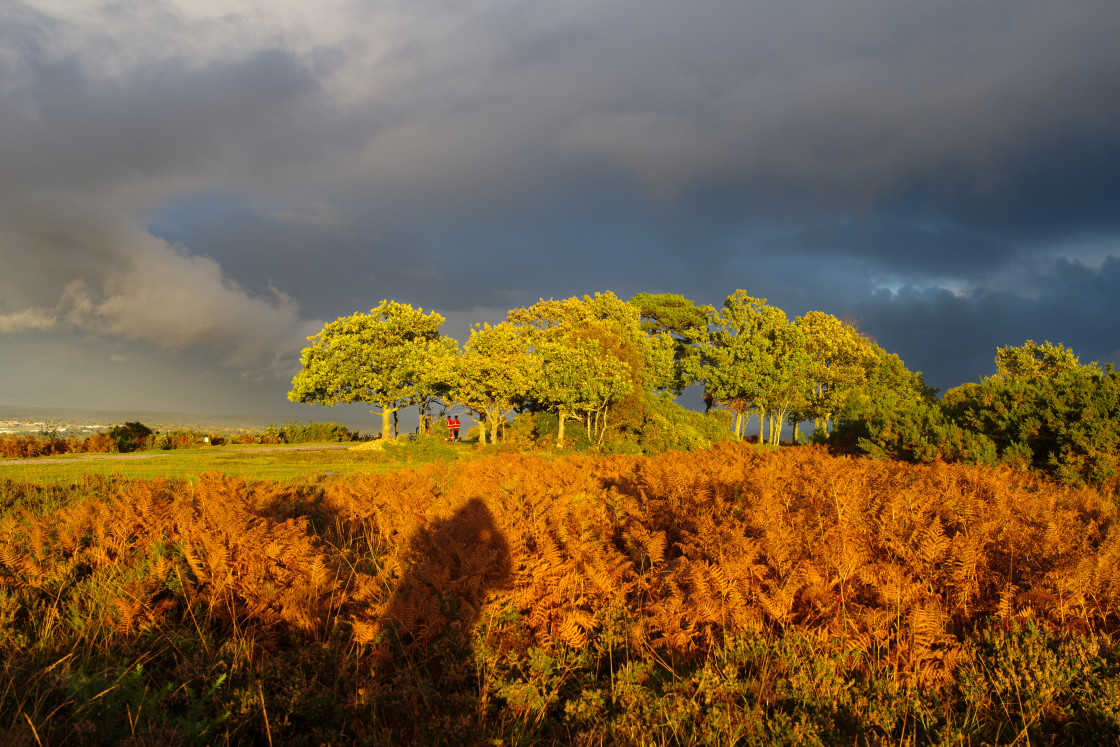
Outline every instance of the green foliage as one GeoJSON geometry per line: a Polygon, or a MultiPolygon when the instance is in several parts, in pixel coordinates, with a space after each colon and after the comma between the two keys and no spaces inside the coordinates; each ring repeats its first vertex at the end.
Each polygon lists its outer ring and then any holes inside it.
{"type": "MultiPolygon", "coordinates": [[[[533,436],[537,439],[547,439],[555,445],[559,431],[559,422],[558,413],[551,411],[520,414],[515,422],[527,417],[531,419],[533,426],[533,436]]],[[[578,422],[574,427],[570,425],[565,431],[562,446],[565,451],[586,451],[592,448],[593,444],[585,429],[579,426],[578,422]]]]}
{"type": "Polygon", "coordinates": [[[360,436],[357,432],[351,432],[346,426],[335,423],[315,423],[310,421],[304,426],[293,420],[286,423],[277,433],[278,442],[290,444],[323,443],[333,442],[340,443],[355,441],[359,440],[360,436]]]}
{"type": "Polygon", "coordinates": [[[674,345],[674,366],[671,390],[678,394],[686,387],[702,380],[703,347],[710,339],[709,329],[718,317],[715,309],[708,305],[700,305],[677,294],[660,294],[638,293],[629,302],[640,310],[642,329],[652,336],[667,335],[672,338],[674,345]]]}
{"type": "Polygon", "coordinates": [[[641,427],[639,445],[643,454],[654,454],[672,450],[688,451],[710,448],[712,444],[733,439],[726,411],[714,410],[708,413],[701,413],[681,407],[667,394],[651,394],[646,397],[645,421],[641,427]]]}
{"type": "MultiPolygon", "coordinates": [[[[447,365],[441,373],[441,379],[446,383],[451,401],[483,415],[492,443],[496,443],[501,425],[534,388],[539,372],[539,361],[529,354],[529,340],[525,331],[507,322],[493,326],[486,324],[472,330],[461,355],[447,365]]],[[[485,443],[485,431],[481,431],[481,441],[485,443]]]]}
{"type": "Polygon", "coordinates": [[[1020,742],[1041,743],[1058,735],[1071,744],[1116,744],[1120,737],[1120,670],[1115,643],[1109,639],[1092,636],[1063,637],[1043,629],[1030,619],[1024,623],[1014,622],[1009,626],[986,631],[968,641],[970,657],[958,676],[958,692],[968,718],[963,725],[986,743],[1020,742]]]}
{"type": "Polygon", "coordinates": [[[869,338],[860,333],[856,327],[824,312],[811,311],[797,319],[797,325],[804,333],[807,352],[810,358],[810,390],[803,407],[795,413],[796,420],[814,420],[815,430],[825,436],[834,425],[833,419],[849,399],[866,386],[869,375],[878,364],[883,351],[869,338]]]}
{"type": "Polygon", "coordinates": [[[440,336],[439,329],[445,319],[434,312],[428,315],[408,305],[386,300],[366,314],[358,313],[327,324],[321,332],[310,338],[312,346],[304,349],[301,358],[302,369],[293,379],[289,400],[326,405],[360,402],[373,404],[382,410],[382,437],[391,438],[391,414],[430,395],[440,385],[431,378],[432,372],[441,368],[435,362],[453,354],[458,345],[452,340],[440,336]]]}
{"type": "Polygon", "coordinates": [[[116,443],[118,452],[125,453],[150,447],[154,431],[140,422],[130,421],[122,425],[114,426],[108,430],[108,434],[116,443]]]}
{"type": "Polygon", "coordinates": [[[1001,459],[1009,463],[1040,470],[1064,484],[1104,484],[1120,473],[1120,378],[1112,371],[1103,372],[1095,365],[1078,365],[1076,356],[1065,347],[1029,342],[1021,348],[1002,348],[997,355],[997,374],[976,384],[964,385],[946,392],[945,405],[954,420],[962,426],[991,440],[1001,459]]]}
{"type": "Polygon", "coordinates": [[[853,447],[878,458],[895,458],[916,462],[927,463],[939,460],[991,463],[994,459],[994,450],[989,443],[957,426],[945,413],[933,390],[925,385],[920,373],[911,373],[895,354],[883,354],[869,374],[864,386],[850,395],[837,419],[837,427],[829,441],[843,447],[853,447]]]}
{"type": "Polygon", "coordinates": [[[767,304],[765,299],[752,298],[740,289],[726,299],[711,336],[711,342],[705,349],[703,375],[706,393],[712,400],[736,414],[735,432],[740,435],[747,416],[753,410],[763,418],[770,416],[771,429],[767,441],[778,445],[781,426],[789,413],[804,410],[812,383],[810,358],[805,334],[801,327],[789,323],[783,311],[767,304]]]}
{"type": "Polygon", "coordinates": [[[995,359],[997,369],[995,377],[1006,380],[1023,380],[1036,381],[1057,376],[1061,374],[1077,370],[1080,366],[1078,358],[1074,352],[1060,343],[1056,346],[1047,341],[1040,344],[1028,339],[1023,346],[998,348],[995,359]]]}
{"type": "Polygon", "coordinates": [[[529,351],[537,360],[536,384],[524,398],[524,406],[532,410],[556,410],[559,424],[557,441],[568,442],[567,421],[579,419],[599,449],[609,442],[616,446],[623,441],[634,443],[643,418],[642,404],[645,393],[672,386],[673,375],[673,340],[667,333],[649,334],[643,327],[639,308],[608,293],[598,293],[593,296],[575,297],[561,301],[541,301],[528,308],[509,311],[508,321],[524,331],[529,351]]]}
{"type": "Polygon", "coordinates": [[[434,435],[422,435],[402,440],[399,445],[393,447],[391,454],[393,458],[411,464],[425,464],[435,462],[449,462],[458,458],[460,449],[452,444],[442,437],[434,435]]]}
{"type": "Polygon", "coordinates": [[[222,725],[232,714],[221,705],[219,698],[227,679],[227,674],[218,674],[210,682],[194,683],[156,682],[144,669],[141,663],[119,671],[108,670],[94,673],[76,672],[66,680],[72,712],[66,715],[77,725],[83,741],[120,744],[136,737],[136,727],[146,709],[159,711],[158,720],[160,726],[152,731],[162,734],[163,738],[195,742],[215,739],[222,725]],[[129,714],[136,714],[134,721],[129,714]]]}

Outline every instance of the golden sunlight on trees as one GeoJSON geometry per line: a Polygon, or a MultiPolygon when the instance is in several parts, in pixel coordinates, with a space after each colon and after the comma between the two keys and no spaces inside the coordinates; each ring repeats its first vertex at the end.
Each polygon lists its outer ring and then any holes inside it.
{"type": "Polygon", "coordinates": [[[529,354],[525,332],[508,322],[492,326],[486,324],[473,330],[462,354],[448,365],[440,377],[448,386],[450,400],[481,414],[480,442],[485,443],[485,432],[489,429],[491,442],[496,444],[500,426],[532,390],[538,377],[539,366],[537,360],[529,354]]]}
{"type": "Polygon", "coordinates": [[[586,425],[589,439],[593,430],[598,430],[600,435],[604,434],[610,407],[633,389],[627,364],[602,350],[597,339],[582,339],[572,331],[554,328],[533,333],[535,355],[540,359],[539,377],[533,391],[533,399],[546,409],[556,409],[558,416],[557,444],[564,444],[566,420],[578,419],[586,425]]]}
{"type": "Polygon", "coordinates": [[[686,387],[699,381],[702,376],[702,346],[710,342],[710,328],[717,318],[716,310],[710,305],[700,305],[678,294],[660,294],[638,293],[629,302],[640,310],[642,329],[652,336],[662,334],[670,336],[674,343],[674,365],[672,391],[678,394],[686,387]]]}
{"type": "Polygon", "coordinates": [[[327,324],[321,332],[310,338],[312,346],[304,349],[301,357],[302,369],[293,379],[288,397],[292,401],[332,406],[341,403],[368,403],[379,407],[382,417],[382,438],[392,439],[391,418],[393,413],[424,398],[436,384],[429,374],[434,368],[433,361],[449,355],[457,346],[453,340],[440,336],[439,330],[445,318],[434,312],[427,315],[409,305],[385,300],[367,314],[358,313],[327,324]]]}
{"type": "Polygon", "coordinates": [[[1042,471],[1064,484],[1104,484],[1115,479],[1120,472],[1120,378],[1109,366],[1102,370],[1097,363],[1082,365],[1073,351],[1063,345],[1027,340],[1023,346],[997,348],[995,375],[950,389],[944,397],[944,408],[959,426],[989,440],[1000,461],[1020,468],[1042,471]]]}
{"type": "Polygon", "coordinates": [[[761,419],[771,418],[767,441],[777,444],[780,433],[780,426],[787,413],[798,408],[803,403],[808,387],[810,362],[801,330],[789,324],[783,311],[767,304],[765,299],[752,298],[740,289],[726,299],[705,352],[704,382],[708,395],[735,413],[734,431],[740,438],[747,417],[753,409],[761,419]]]}
{"type": "Polygon", "coordinates": [[[870,371],[878,364],[881,348],[853,326],[838,319],[834,316],[820,311],[811,311],[796,320],[804,334],[807,353],[811,359],[811,387],[805,409],[798,413],[802,420],[813,420],[815,432],[826,434],[831,430],[835,416],[854,393],[867,382],[870,371]]]}
{"type": "Polygon", "coordinates": [[[949,390],[943,400],[895,354],[888,353],[852,324],[813,310],[791,322],[782,310],[737,289],[717,311],[674,294],[638,294],[626,302],[609,292],[545,301],[510,311],[501,324],[476,326],[464,347],[439,333],[443,318],[393,301],[326,325],[302,354],[303,369],[293,378],[290,400],[320,404],[367,402],[381,408],[384,437],[392,439],[393,414],[408,404],[420,405],[422,422],[432,404],[459,405],[478,415],[482,443],[495,442],[513,413],[525,413],[523,434],[539,445],[549,440],[564,447],[580,441],[598,450],[647,454],[674,448],[704,448],[725,438],[742,439],[748,417],[759,417],[759,443],[780,445],[783,426],[792,424],[795,443],[801,422],[813,421],[815,441],[880,457],[925,462],[1001,463],[1045,472],[1066,484],[1104,484],[1120,474],[1120,376],[1095,364],[1081,365],[1076,354],[1062,344],[1032,342],[997,349],[994,376],[949,390]],[[671,395],[694,382],[704,383],[706,400],[723,411],[701,414],[680,408],[671,395]],[[582,426],[572,438],[571,420],[582,426]]]}
{"type": "Polygon", "coordinates": [[[526,329],[542,362],[544,373],[552,382],[542,381],[529,404],[558,412],[561,422],[575,414],[581,418],[590,439],[601,445],[612,423],[622,428],[627,420],[636,421],[642,408],[642,398],[651,391],[672,388],[674,378],[673,353],[674,341],[666,334],[648,334],[642,327],[640,309],[609,292],[561,300],[542,300],[528,308],[510,310],[508,321],[526,329]],[[612,413],[620,411],[627,417],[612,419],[612,413]]]}
{"type": "Polygon", "coordinates": [[[1023,346],[998,348],[995,360],[997,368],[996,376],[1005,380],[1019,379],[1032,380],[1055,377],[1063,373],[1076,370],[1080,366],[1078,357],[1073,351],[1060,343],[1056,346],[1047,341],[1040,344],[1028,339],[1023,346]]]}

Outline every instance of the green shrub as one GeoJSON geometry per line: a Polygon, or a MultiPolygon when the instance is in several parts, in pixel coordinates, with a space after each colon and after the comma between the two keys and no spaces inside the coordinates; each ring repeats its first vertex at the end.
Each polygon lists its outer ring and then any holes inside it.
{"type": "Polygon", "coordinates": [[[152,429],[137,421],[130,421],[122,425],[114,426],[108,430],[108,435],[117,443],[117,450],[122,453],[145,449],[151,446],[154,433],[152,429]]]}
{"type": "Polygon", "coordinates": [[[669,393],[657,394],[646,397],[645,418],[638,443],[643,453],[652,454],[673,450],[689,451],[708,448],[715,443],[732,439],[728,417],[729,413],[719,410],[702,413],[684,408],[677,404],[669,393]]]}
{"type": "Polygon", "coordinates": [[[335,423],[315,423],[310,421],[305,425],[301,425],[295,421],[289,421],[277,431],[277,436],[280,442],[290,444],[333,442],[341,443],[359,440],[359,433],[351,432],[346,426],[335,423]]]}

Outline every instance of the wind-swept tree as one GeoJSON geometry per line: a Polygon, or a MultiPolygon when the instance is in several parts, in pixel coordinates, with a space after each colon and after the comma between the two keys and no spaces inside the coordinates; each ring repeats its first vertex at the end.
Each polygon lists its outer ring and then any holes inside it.
{"type": "Polygon", "coordinates": [[[703,346],[710,340],[710,328],[717,316],[716,311],[711,305],[699,305],[681,295],[664,293],[660,294],[640,293],[630,298],[630,303],[639,309],[642,329],[652,336],[669,335],[674,342],[674,365],[671,389],[677,394],[701,379],[703,362],[703,346]]]}
{"type": "Polygon", "coordinates": [[[673,379],[673,340],[666,334],[651,335],[642,329],[639,309],[608,292],[562,300],[542,300],[528,308],[510,310],[508,321],[526,330],[535,342],[547,341],[553,348],[555,368],[545,375],[562,377],[562,368],[571,371],[573,365],[583,365],[583,381],[577,382],[579,407],[572,407],[575,388],[560,396],[557,392],[551,395],[539,388],[532,398],[537,408],[543,410],[559,409],[561,399],[567,399],[566,408],[581,414],[584,425],[602,443],[609,422],[613,429],[640,428],[642,396],[653,390],[671,388],[673,379]]]}
{"type": "Polygon", "coordinates": [[[392,439],[391,420],[394,413],[428,395],[434,383],[428,376],[433,361],[458,347],[454,340],[441,336],[439,330],[445,318],[434,312],[424,315],[423,310],[393,301],[384,300],[367,314],[359,313],[326,324],[321,332],[307,339],[313,344],[304,349],[301,356],[302,369],[294,376],[288,398],[292,401],[332,406],[341,403],[368,403],[381,409],[383,438],[392,439]]]}
{"type": "Polygon", "coordinates": [[[501,425],[532,392],[540,373],[539,360],[530,354],[528,337],[525,330],[507,322],[493,326],[486,324],[474,328],[460,355],[449,362],[440,378],[446,383],[452,401],[480,414],[480,441],[485,443],[487,427],[490,432],[490,443],[496,443],[501,425]]]}
{"type": "Polygon", "coordinates": [[[815,432],[824,436],[832,429],[835,417],[855,391],[866,383],[871,372],[878,364],[881,350],[872,339],[864,335],[853,325],[821,311],[810,311],[795,321],[804,334],[806,350],[811,359],[810,388],[805,406],[794,416],[799,420],[813,420],[815,432]]]}
{"type": "Polygon", "coordinates": [[[738,290],[725,300],[704,355],[704,382],[706,392],[719,404],[735,413],[734,431],[740,438],[751,409],[759,410],[760,417],[765,415],[765,400],[780,379],[773,343],[773,330],[788,323],[782,310],[767,305],[766,300],[751,297],[742,290],[738,290]]]}

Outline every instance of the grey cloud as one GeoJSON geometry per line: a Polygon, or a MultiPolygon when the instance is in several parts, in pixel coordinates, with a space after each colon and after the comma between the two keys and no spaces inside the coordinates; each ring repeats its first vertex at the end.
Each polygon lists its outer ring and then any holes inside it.
{"type": "MultiPolygon", "coordinates": [[[[0,328],[10,333],[67,326],[110,338],[144,341],[170,351],[202,346],[221,352],[225,363],[250,372],[289,371],[305,337],[317,330],[321,323],[302,319],[295,301],[278,292],[263,297],[249,292],[225,276],[216,261],[188,253],[147,235],[136,235],[97,271],[73,276],[52,306],[29,306],[0,312],[0,328]]],[[[38,255],[42,265],[58,264],[58,256],[41,250],[38,255]]],[[[6,298],[11,281],[3,282],[6,298]]]]}
{"type": "Polygon", "coordinates": [[[993,374],[996,347],[1021,344],[1028,339],[1065,343],[1079,353],[1083,362],[1120,363],[1120,318],[1116,314],[1120,288],[1120,258],[1107,259],[1098,270],[1067,260],[1038,261],[1022,270],[1026,281],[1019,291],[982,288],[958,294],[942,289],[903,288],[896,294],[884,292],[855,306],[865,330],[874,334],[885,348],[899,353],[912,369],[924,371],[928,382],[943,389],[993,374]]]}
{"type": "Polygon", "coordinates": [[[192,73],[174,68],[151,71],[124,90],[93,90],[72,61],[35,66],[34,89],[5,95],[0,102],[9,113],[0,116],[5,122],[2,184],[6,193],[23,192],[44,186],[94,190],[116,182],[181,180],[209,172],[229,178],[243,169],[247,174],[265,173],[299,154],[298,117],[303,98],[314,89],[309,75],[280,51],[264,51],[249,59],[192,73]],[[283,153],[279,165],[272,160],[283,153]]]}

